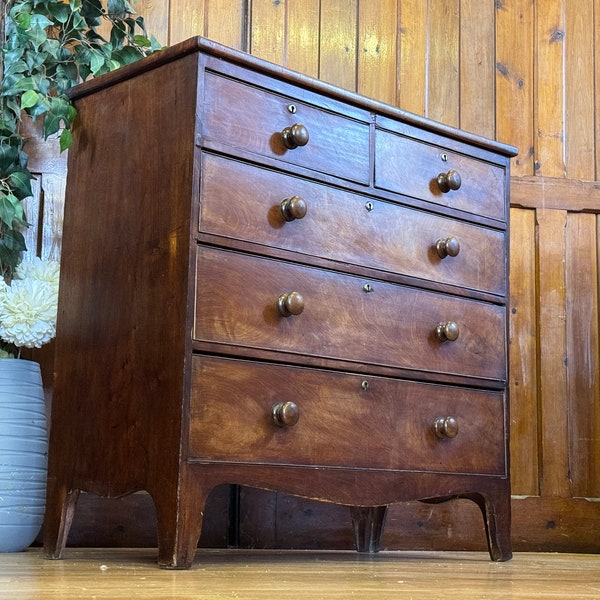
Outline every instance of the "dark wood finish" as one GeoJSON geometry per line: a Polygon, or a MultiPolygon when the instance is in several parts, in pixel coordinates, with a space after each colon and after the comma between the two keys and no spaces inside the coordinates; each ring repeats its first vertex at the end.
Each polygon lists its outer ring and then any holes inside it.
{"type": "Polygon", "coordinates": [[[378,552],[381,548],[381,539],[387,513],[388,507],[385,505],[374,507],[351,507],[351,513],[354,531],[355,545],[358,552],[369,553],[373,553],[378,552]]]}
{"type": "MultiPolygon", "coordinates": [[[[349,111],[345,105],[332,101],[327,106],[327,111],[314,107],[323,104],[323,99],[305,91],[300,101],[295,88],[278,85],[280,93],[276,95],[270,92],[272,85],[271,79],[258,75],[253,76],[252,84],[224,77],[222,73],[207,72],[204,87],[205,116],[202,133],[207,143],[220,148],[228,146],[255,153],[365,184],[369,183],[369,112],[362,110],[349,111]],[[281,135],[286,129],[298,125],[303,125],[310,140],[309,144],[285,144],[286,135],[281,135]]],[[[235,68],[220,68],[220,70],[239,76],[239,70],[235,68]]]]}
{"type": "Polygon", "coordinates": [[[230,462],[347,467],[458,473],[470,472],[505,475],[503,398],[501,393],[387,379],[361,375],[217,358],[193,357],[191,388],[189,454],[192,459],[230,462]],[[273,427],[270,408],[279,401],[293,401],[299,409],[299,423],[287,428],[273,427]],[[459,433],[454,439],[439,439],[435,432],[435,421],[441,409],[444,417],[452,416],[458,421],[459,433]],[[476,446],[479,452],[469,451],[476,446]]]}
{"type": "MultiPolygon", "coordinates": [[[[315,259],[256,240],[238,240],[216,235],[211,239],[199,233],[203,151],[217,152],[355,192],[361,185],[368,194],[451,217],[504,232],[506,228],[508,159],[516,149],[455,130],[328,86],[201,39],[194,39],[74,90],[79,116],[69,168],[49,464],[45,549],[47,557],[61,557],[80,491],[112,497],[146,489],[155,503],[160,566],[189,568],[201,533],[204,506],[211,489],[229,482],[369,509],[353,511],[360,549],[376,549],[387,504],[414,499],[439,502],[458,497],[472,500],[482,509],[491,559],[505,560],[511,557],[505,289],[483,302],[479,285],[458,295],[402,285],[384,272],[366,279],[360,267],[327,257],[327,238],[308,246],[315,259]],[[388,128],[410,126],[415,134],[483,166],[480,182],[459,187],[463,198],[470,188],[502,204],[483,217],[465,210],[469,203],[447,210],[421,185],[418,199],[400,189],[380,194],[373,184],[378,157],[376,139],[380,120],[388,128]],[[459,430],[457,437],[436,437],[434,425],[437,418],[455,417],[459,430]],[[301,129],[292,135],[299,147],[287,150],[281,132],[299,122],[309,129],[308,142],[301,129]],[[459,325],[459,339],[440,341],[435,328],[452,320],[459,325]],[[299,421],[282,416],[274,406],[294,401],[299,421]]],[[[500,262],[480,263],[482,282],[492,280],[486,269],[501,265],[506,283],[507,248],[500,262]]],[[[361,250],[368,265],[374,240],[361,250]]]]}
{"type": "MultiPolygon", "coordinates": [[[[429,377],[440,381],[440,374],[489,379],[504,383],[506,379],[505,362],[490,360],[490,356],[503,356],[506,351],[506,337],[496,335],[506,327],[504,309],[500,306],[391,284],[378,280],[361,278],[286,262],[260,258],[240,253],[200,247],[198,259],[198,277],[194,339],[228,346],[254,348],[272,352],[294,353],[296,362],[305,362],[305,356],[372,364],[401,369],[405,372],[429,372],[429,377]],[[300,315],[283,318],[277,306],[279,295],[296,291],[302,295],[305,307],[300,315]],[[436,334],[437,327],[455,319],[460,333],[455,341],[441,341],[436,334]],[[409,307],[400,319],[397,311],[400,306],[409,307]]],[[[236,352],[231,347],[222,351],[236,352]]]]}
{"type": "Polygon", "coordinates": [[[404,207],[396,203],[382,201],[376,196],[349,192],[345,189],[319,183],[278,171],[261,169],[254,165],[211,154],[204,154],[202,158],[202,189],[200,231],[209,235],[247,241],[260,246],[260,253],[272,253],[276,248],[288,250],[307,261],[324,256],[337,263],[349,263],[385,272],[386,277],[397,273],[430,282],[439,282],[449,286],[480,290],[501,297],[506,293],[505,246],[506,241],[504,232],[404,207]],[[295,222],[286,222],[279,205],[285,200],[294,197],[303,198],[306,208],[305,215],[295,222]],[[459,253],[442,259],[436,249],[437,242],[451,237],[459,242],[459,253]]]}
{"type": "Polygon", "coordinates": [[[433,203],[489,217],[504,222],[507,217],[507,209],[505,201],[505,172],[504,167],[473,159],[469,154],[462,153],[458,150],[449,150],[445,142],[432,137],[423,142],[423,135],[409,127],[398,127],[397,123],[389,124],[387,120],[380,120],[381,127],[389,127],[390,131],[378,129],[375,136],[375,182],[377,187],[423,199],[433,203]],[[448,173],[452,173],[453,186],[444,183],[440,186],[440,181],[446,182],[448,173]]]}

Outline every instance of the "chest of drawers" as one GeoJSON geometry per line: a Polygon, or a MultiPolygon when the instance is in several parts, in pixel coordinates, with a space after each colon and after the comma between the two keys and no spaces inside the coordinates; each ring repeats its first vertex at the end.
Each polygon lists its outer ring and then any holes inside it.
{"type": "Polygon", "coordinates": [[[464,133],[338,89],[202,39],[192,39],[145,60],[75,88],[72,94],[79,116],[69,160],[49,460],[45,546],[47,557],[61,557],[80,490],[111,497],[146,489],[156,506],[160,566],[183,569],[190,566],[201,530],[205,498],[216,485],[232,482],[349,505],[359,551],[377,551],[388,504],[406,500],[437,502],[461,497],[474,500],[482,510],[491,559],[505,560],[511,557],[507,376],[507,271],[509,163],[512,147],[464,133]]]}

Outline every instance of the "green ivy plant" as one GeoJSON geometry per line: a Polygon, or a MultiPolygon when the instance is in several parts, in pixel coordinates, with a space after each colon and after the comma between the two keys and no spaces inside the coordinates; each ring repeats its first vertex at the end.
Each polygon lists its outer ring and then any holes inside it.
{"type": "Polygon", "coordinates": [[[44,139],[58,135],[61,152],[69,148],[72,142],[71,128],[76,112],[67,95],[67,91],[76,84],[133,62],[160,49],[158,42],[146,33],[143,17],[136,15],[128,0],[13,0],[5,24],[5,37],[2,41],[2,80],[0,90],[0,276],[9,282],[26,249],[23,233],[27,223],[22,201],[32,195],[31,181],[33,177],[27,166],[26,140],[23,131],[23,120],[27,114],[32,120],[41,119],[44,139]],[[107,40],[97,29],[108,20],[107,40]]]}

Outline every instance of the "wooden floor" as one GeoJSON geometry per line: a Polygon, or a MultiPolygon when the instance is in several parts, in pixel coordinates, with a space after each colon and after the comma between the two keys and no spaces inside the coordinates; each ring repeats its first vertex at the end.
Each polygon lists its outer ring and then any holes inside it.
{"type": "Polygon", "coordinates": [[[425,599],[464,600],[469,597],[480,600],[537,599],[572,600],[600,598],[600,555],[522,553],[505,563],[490,563],[486,554],[446,552],[384,552],[374,556],[359,555],[353,552],[200,550],[190,571],[168,571],[156,567],[156,551],[144,549],[67,549],[63,561],[44,560],[38,548],[23,553],[0,554],[0,598],[19,600],[93,599],[100,600],[139,599],[245,599],[292,600],[341,599],[346,600],[425,599]]]}

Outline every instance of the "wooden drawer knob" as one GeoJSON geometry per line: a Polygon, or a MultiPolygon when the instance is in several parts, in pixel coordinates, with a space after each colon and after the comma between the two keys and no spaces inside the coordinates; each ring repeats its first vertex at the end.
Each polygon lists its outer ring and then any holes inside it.
{"type": "Polygon", "coordinates": [[[437,180],[439,188],[442,193],[446,193],[452,190],[458,190],[461,186],[461,177],[459,173],[455,170],[451,170],[446,173],[441,173],[437,176],[437,180]]]}
{"type": "Polygon", "coordinates": [[[459,336],[459,329],[457,323],[452,321],[445,323],[441,323],[437,326],[436,330],[436,334],[439,340],[443,342],[446,341],[455,341],[459,336]]]}
{"type": "Polygon", "coordinates": [[[436,250],[439,257],[443,259],[448,256],[455,257],[459,254],[460,250],[460,244],[458,240],[454,237],[449,237],[445,239],[441,239],[437,240],[436,245],[436,250]]]}
{"type": "Polygon", "coordinates": [[[297,219],[302,219],[307,213],[307,205],[305,200],[302,197],[296,196],[284,199],[280,204],[280,209],[283,217],[287,222],[297,219]]]}
{"type": "Polygon", "coordinates": [[[296,424],[299,419],[299,410],[297,406],[294,402],[289,401],[287,402],[280,402],[273,405],[271,411],[273,423],[279,427],[290,427],[296,424]]]}
{"type": "Polygon", "coordinates": [[[304,300],[301,294],[297,292],[293,292],[280,295],[277,302],[278,309],[281,315],[285,317],[288,317],[292,315],[298,315],[302,313],[304,309],[304,300]]]}
{"type": "Polygon", "coordinates": [[[434,422],[434,428],[436,436],[440,438],[453,438],[457,436],[459,429],[457,421],[454,417],[448,416],[450,417],[437,417],[434,422]]]}
{"type": "Polygon", "coordinates": [[[297,123],[292,126],[284,128],[281,134],[284,145],[289,149],[294,149],[300,146],[303,146],[307,144],[309,140],[309,134],[307,128],[301,124],[297,123]]]}

